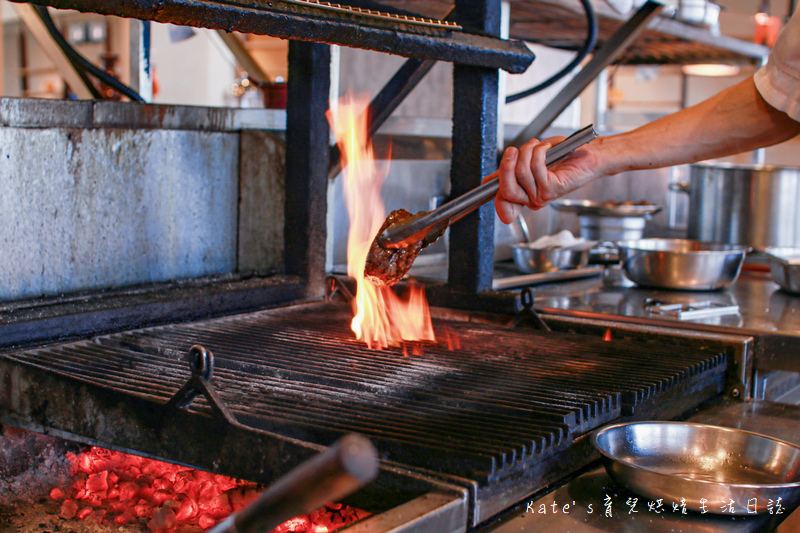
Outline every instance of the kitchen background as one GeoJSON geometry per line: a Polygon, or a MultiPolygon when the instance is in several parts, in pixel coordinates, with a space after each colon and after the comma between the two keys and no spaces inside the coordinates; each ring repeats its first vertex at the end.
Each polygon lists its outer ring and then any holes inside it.
{"type": "MultiPolygon", "coordinates": [[[[280,270],[282,258],[281,228],[268,214],[281,209],[281,134],[286,119],[281,109],[265,109],[265,94],[250,81],[221,36],[217,32],[152,23],[151,27],[152,103],[167,104],[176,117],[171,125],[136,135],[145,119],[124,123],[112,117],[103,122],[95,109],[85,134],[76,139],[64,127],[81,126],[81,109],[65,103],[55,111],[38,103],[34,115],[11,112],[21,101],[4,99],[3,162],[0,173],[6,185],[0,205],[9,222],[0,228],[5,253],[0,261],[5,277],[0,286],[0,301],[97,288],[237,272],[280,270]],[[183,106],[221,107],[228,125],[211,132],[193,122],[183,106]],[[92,199],[102,194],[111,209],[92,210],[92,199]],[[144,256],[148,261],[129,261],[144,256]]],[[[439,62],[375,136],[379,155],[391,152],[392,164],[383,189],[388,209],[423,210],[448,195],[453,66],[439,62]]],[[[738,65],[738,73],[721,77],[686,75],[680,65],[612,66],[560,115],[548,133],[564,134],[593,122],[602,135],[627,129],[701,100],[751,74],[760,58],[738,65]]],[[[43,99],[73,98],[56,68],[31,32],[21,23],[16,4],[0,0],[2,19],[0,94],[5,97],[43,99]]],[[[140,21],[51,9],[55,22],[73,45],[96,64],[112,70],[124,83],[147,85],[136,73],[136,56],[142,44],[140,21]]],[[[686,234],[687,195],[669,190],[670,183],[689,179],[687,167],[618,175],[573,193],[570,197],[606,201],[645,201],[664,208],[647,224],[646,236],[680,236],[686,234]]],[[[404,61],[400,57],[352,48],[334,48],[333,92],[376,93],[404,61]]],[[[238,35],[269,81],[274,105],[287,74],[287,42],[267,37],[238,35]]],[[[756,32],[754,18],[762,3],[757,0],[720,1],[719,21],[706,29],[710,32],[750,42],[756,32]]],[[[536,85],[569,63],[574,53],[531,44],[538,58],[523,75],[500,75],[506,95],[536,85]]],[[[503,140],[512,140],[569,81],[570,76],[535,95],[502,107],[503,140]]],[[[347,219],[341,195],[341,179],[331,180],[329,199],[328,270],[344,269],[347,219]]],[[[578,216],[547,208],[524,213],[531,239],[565,229],[579,233],[578,216]]],[[[800,165],[796,140],[755,154],[742,154],[730,160],[747,163],[756,160],[778,165],[800,165]]],[[[520,225],[504,226],[496,223],[497,259],[510,258],[510,243],[524,239],[520,225]]],[[[785,20],[791,8],[789,1],[769,1],[770,14],[785,20]]],[[[444,242],[425,252],[434,264],[447,256],[444,242]]],[[[611,13],[609,4],[595,1],[598,11],[611,13]]]]}

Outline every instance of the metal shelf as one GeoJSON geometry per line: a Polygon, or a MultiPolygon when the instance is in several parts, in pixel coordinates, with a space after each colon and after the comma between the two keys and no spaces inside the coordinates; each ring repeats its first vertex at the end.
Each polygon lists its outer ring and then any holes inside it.
{"type": "MultiPolygon", "coordinates": [[[[650,22],[648,26],[616,63],[627,64],[681,64],[703,62],[721,62],[741,64],[758,63],[769,54],[769,48],[726,36],[715,35],[706,28],[686,23],[661,15],[650,22]]],[[[510,38],[560,49],[577,50],[585,39],[586,31],[585,15],[578,0],[510,0],[510,38]]],[[[598,49],[602,48],[609,38],[627,19],[614,11],[603,2],[595,1],[593,6],[598,17],[598,49]]],[[[384,4],[430,16],[446,12],[451,0],[380,0],[384,4]]]]}
{"type": "MultiPolygon", "coordinates": [[[[264,35],[287,39],[316,42],[368,49],[414,58],[454,62],[464,65],[503,69],[513,73],[524,72],[535,57],[524,43],[465,31],[459,26],[440,21],[428,21],[419,17],[401,14],[395,10],[390,14],[375,16],[373,11],[315,0],[138,0],[134,2],[99,0],[32,0],[38,5],[173,24],[264,35]]],[[[365,3],[366,0],[358,0],[351,3],[365,3]]],[[[22,0],[12,0],[22,4],[22,0]]]]}

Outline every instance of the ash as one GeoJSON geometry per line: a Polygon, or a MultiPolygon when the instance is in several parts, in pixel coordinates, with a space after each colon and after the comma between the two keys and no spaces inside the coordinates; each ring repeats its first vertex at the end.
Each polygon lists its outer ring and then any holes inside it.
{"type": "Polygon", "coordinates": [[[65,521],[59,517],[60,503],[51,501],[49,491],[55,487],[67,486],[71,480],[71,467],[65,453],[82,449],[82,445],[45,435],[0,425],[0,513],[0,531],[7,533],[125,533],[144,531],[146,529],[108,525],[93,524],[77,520],[65,521]]]}
{"type": "Polygon", "coordinates": [[[123,526],[112,524],[95,524],[78,520],[64,520],[59,517],[60,504],[42,499],[36,502],[19,502],[8,505],[0,505],[0,531],[5,533],[147,533],[147,527],[136,525],[123,526]]]}
{"type": "Polygon", "coordinates": [[[49,436],[27,431],[16,429],[3,425],[0,434],[0,505],[5,506],[17,503],[31,503],[47,497],[52,487],[69,485],[71,477],[70,465],[65,452],[81,449],[80,445],[49,436]]]}

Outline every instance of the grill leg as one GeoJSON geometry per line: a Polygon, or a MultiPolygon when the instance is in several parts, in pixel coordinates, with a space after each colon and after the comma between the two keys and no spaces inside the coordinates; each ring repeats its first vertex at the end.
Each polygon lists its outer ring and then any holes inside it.
{"type": "Polygon", "coordinates": [[[325,287],[326,216],[327,202],[327,180],[329,161],[329,128],[325,113],[329,106],[330,74],[330,45],[295,41],[291,41],[289,47],[289,73],[287,90],[286,171],[285,227],[284,232],[286,273],[300,276],[307,281],[306,297],[320,297],[324,295],[325,287]]]}
{"type": "MultiPolygon", "coordinates": [[[[472,67],[455,64],[454,69],[454,95],[453,118],[451,188],[453,197],[457,197],[479,185],[483,176],[495,170],[497,158],[497,141],[498,70],[472,67]]],[[[450,253],[448,279],[450,286],[457,291],[474,293],[491,290],[493,269],[494,245],[494,206],[490,202],[452,226],[450,230],[450,253]]],[[[456,0],[456,18],[462,26],[499,37],[501,4],[500,0],[456,0]]]]}

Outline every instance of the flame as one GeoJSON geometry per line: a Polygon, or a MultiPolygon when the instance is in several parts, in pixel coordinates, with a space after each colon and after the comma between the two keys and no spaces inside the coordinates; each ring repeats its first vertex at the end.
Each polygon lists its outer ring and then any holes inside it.
{"type": "Polygon", "coordinates": [[[390,288],[376,286],[364,278],[364,269],[368,253],[373,240],[386,217],[385,209],[381,196],[381,187],[389,166],[379,166],[375,160],[372,145],[368,136],[368,97],[356,98],[349,94],[340,101],[336,111],[329,111],[328,117],[337,139],[344,164],[344,195],[350,220],[347,251],[348,274],[357,281],[356,296],[353,303],[354,311],[351,327],[357,338],[365,342],[371,348],[382,349],[390,346],[399,346],[404,341],[435,341],[428,304],[422,287],[411,286],[408,298],[401,298],[390,288]]]}

